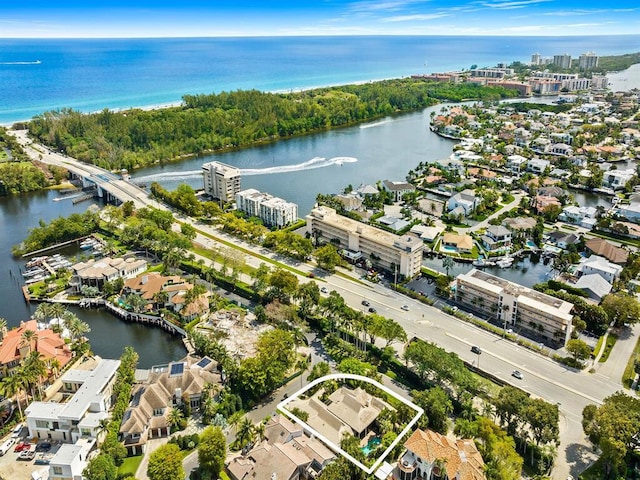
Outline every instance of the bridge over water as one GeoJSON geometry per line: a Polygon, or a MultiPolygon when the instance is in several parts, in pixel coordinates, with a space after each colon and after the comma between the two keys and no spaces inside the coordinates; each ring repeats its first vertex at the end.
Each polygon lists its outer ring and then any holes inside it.
{"type": "Polygon", "coordinates": [[[40,161],[49,165],[53,165],[67,169],[73,177],[81,180],[83,188],[95,187],[97,191],[97,196],[110,203],[118,204],[132,201],[136,208],[151,206],[157,208],[166,209],[161,204],[152,200],[146,191],[134,183],[123,178],[109,171],[94,165],[84,163],[62,154],[53,151],[42,145],[34,143],[28,136],[28,130],[9,130],[22,146],[31,159],[40,161]]]}

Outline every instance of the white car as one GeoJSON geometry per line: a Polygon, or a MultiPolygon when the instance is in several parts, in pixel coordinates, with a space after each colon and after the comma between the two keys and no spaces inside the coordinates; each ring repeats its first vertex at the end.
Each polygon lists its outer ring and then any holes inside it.
{"type": "Polygon", "coordinates": [[[512,376],[520,380],[524,379],[522,373],[518,370],[514,370],[512,373],[512,376]]]}
{"type": "Polygon", "coordinates": [[[405,311],[409,311],[409,306],[405,304],[406,305],[402,305],[401,309],[405,311]]]}

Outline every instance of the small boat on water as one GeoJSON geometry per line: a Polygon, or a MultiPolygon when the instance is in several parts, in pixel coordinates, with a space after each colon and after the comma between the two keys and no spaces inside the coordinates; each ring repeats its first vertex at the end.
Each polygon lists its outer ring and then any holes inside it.
{"type": "Polygon", "coordinates": [[[482,268],[486,267],[495,266],[496,264],[495,262],[491,261],[481,258],[474,260],[472,263],[473,266],[477,268],[482,268]]]}
{"type": "Polygon", "coordinates": [[[506,257],[496,262],[496,265],[501,268],[507,268],[511,267],[514,261],[514,258],[510,257],[506,257]]]}
{"type": "Polygon", "coordinates": [[[41,268],[34,268],[26,271],[21,274],[25,277],[31,277],[43,274],[44,272],[45,271],[41,268]]]}

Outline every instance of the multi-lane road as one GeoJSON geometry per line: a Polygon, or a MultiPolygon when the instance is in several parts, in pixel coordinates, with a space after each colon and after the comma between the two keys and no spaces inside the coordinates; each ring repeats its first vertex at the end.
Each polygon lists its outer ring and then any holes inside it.
{"type": "MultiPolygon", "coordinates": [[[[364,282],[348,273],[317,276],[316,281],[329,290],[335,290],[343,296],[347,304],[357,309],[363,308],[361,302],[366,299],[381,315],[395,319],[404,327],[409,338],[416,337],[433,342],[449,351],[455,352],[465,361],[478,365],[481,369],[534,395],[559,405],[561,415],[559,456],[553,475],[554,479],[566,479],[570,473],[577,476],[594,458],[582,431],[581,420],[582,409],[588,404],[601,402],[605,397],[622,388],[619,379],[610,379],[604,375],[575,371],[556,363],[540,353],[532,351],[445,313],[438,309],[404,296],[381,285],[364,282]],[[516,369],[523,373],[523,379],[517,379],[510,374],[516,369]],[[480,355],[470,352],[473,345],[483,350],[480,355]],[[402,310],[401,305],[408,305],[408,311],[402,310]]],[[[266,250],[239,240],[187,218],[181,218],[209,236],[199,236],[196,240],[205,245],[214,246],[217,237],[242,247],[251,253],[244,255],[247,263],[257,268],[264,260],[254,255],[254,253],[294,267],[303,274],[298,276],[301,281],[310,281],[306,274],[318,271],[311,265],[282,258],[266,250]]],[[[16,137],[34,159],[68,168],[96,168],[49,151],[45,147],[32,145],[25,132],[18,132],[16,137]]],[[[125,191],[138,206],[166,207],[151,199],[140,189],[126,182],[118,181],[118,187],[125,191]]],[[[634,341],[639,332],[634,330],[634,341]]]]}

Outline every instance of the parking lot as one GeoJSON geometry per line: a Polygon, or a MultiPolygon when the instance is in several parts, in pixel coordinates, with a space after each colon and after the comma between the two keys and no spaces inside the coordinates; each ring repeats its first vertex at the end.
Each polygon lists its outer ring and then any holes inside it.
{"type": "MultiPolygon", "coordinates": [[[[37,444],[26,437],[28,431],[24,427],[22,435],[15,439],[8,451],[2,456],[0,456],[0,479],[5,480],[33,480],[32,472],[45,473],[42,478],[48,478],[48,462],[55,454],[60,447],[60,443],[51,441],[51,448],[47,451],[36,451],[37,444]],[[35,453],[34,458],[30,460],[19,460],[20,452],[15,451],[17,445],[23,442],[27,442],[30,444],[29,449],[35,453]]],[[[3,444],[11,438],[11,433],[0,440],[0,445],[3,444]]],[[[42,440],[40,444],[45,443],[42,440]]],[[[42,450],[42,448],[37,449],[42,450]]]]}

